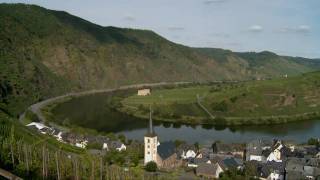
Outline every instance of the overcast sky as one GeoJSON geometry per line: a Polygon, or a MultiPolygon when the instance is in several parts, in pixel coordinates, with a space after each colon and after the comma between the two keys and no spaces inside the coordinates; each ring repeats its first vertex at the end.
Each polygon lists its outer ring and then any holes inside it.
{"type": "Polygon", "coordinates": [[[0,2],[22,2],[32,4],[36,4],[50,9],[63,10],[80,17],[100,25],[107,26],[113,26],[146,29],[152,30],[170,40],[179,43],[190,46],[201,47],[213,47],[230,49],[236,51],[258,51],[269,50],[283,55],[287,55],[320,58],[320,0],[113,0],[18,0],[6,1],[0,0],[0,2]]]}

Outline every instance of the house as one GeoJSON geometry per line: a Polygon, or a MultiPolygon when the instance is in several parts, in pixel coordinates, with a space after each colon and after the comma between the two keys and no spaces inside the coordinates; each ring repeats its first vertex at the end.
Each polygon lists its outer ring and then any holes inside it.
{"type": "Polygon", "coordinates": [[[32,122],[26,125],[26,126],[30,128],[37,129],[40,133],[44,134],[48,134],[48,133],[51,129],[47,126],[41,123],[37,122],[32,122]]]}
{"type": "Polygon", "coordinates": [[[175,143],[171,141],[167,142],[160,143],[159,147],[158,145],[158,155],[157,160],[158,164],[160,167],[168,169],[168,168],[172,168],[180,166],[182,163],[182,161],[178,159],[177,153],[176,152],[175,143]]]}
{"type": "Polygon", "coordinates": [[[250,167],[254,168],[252,173],[255,174],[256,179],[267,180],[284,180],[285,178],[285,163],[283,162],[261,162],[253,160],[253,161],[246,162],[246,166],[250,166],[250,167]]]}
{"type": "Polygon", "coordinates": [[[217,142],[216,142],[212,145],[213,153],[218,154],[227,154],[240,157],[242,158],[244,157],[245,145],[243,144],[237,144],[235,143],[229,144],[217,142]]]}
{"type": "Polygon", "coordinates": [[[55,136],[57,140],[61,142],[63,141],[62,138],[62,132],[57,131],[53,134],[54,138],[55,136]]]}
{"type": "Polygon", "coordinates": [[[111,149],[115,149],[120,152],[121,151],[125,151],[126,149],[126,147],[122,142],[118,141],[111,141],[110,144],[109,148],[110,147],[111,149]]]}
{"type": "Polygon", "coordinates": [[[239,170],[242,169],[243,169],[243,161],[241,159],[230,157],[232,158],[226,158],[221,161],[222,165],[223,168],[224,166],[224,170],[235,169],[239,170]]]}
{"type": "Polygon", "coordinates": [[[196,175],[201,177],[208,178],[219,178],[220,173],[224,172],[223,170],[218,163],[213,164],[207,163],[201,163],[201,165],[200,163],[196,169],[196,175]]]}
{"type": "Polygon", "coordinates": [[[190,158],[189,157],[187,166],[190,167],[198,167],[199,164],[206,163],[211,164],[211,160],[208,158],[190,158]]]}
{"type": "Polygon", "coordinates": [[[138,91],[137,95],[140,96],[144,96],[151,95],[151,90],[149,89],[142,89],[138,90],[138,91]]]}
{"type": "Polygon", "coordinates": [[[267,161],[269,161],[282,162],[286,157],[290,152],[291,154],[291,149],[286,147],[282,142],[283,141],[276,141],[272,148],[273,149],[272,151],[267,158],[267,161]]]}
{"type": "Polygon", "coordinates": [[[83,141],[77,140],[75,144],[76,147],[83,148],[83,149],[86,148],[88,141],[86,140],[83,141]]]}
{"type": "Polygon", "coordinates": [[[288,158],[286,165],[286,178],[289,179],[313,179],[320,178],[320,160],[315,158],[288,158]]]}
{"type": "Polygon", "coordinates": [[[246,145],[246,161],[250,161],[255,160],[255,161],[264,162],[266,161],[266,157],[270,154],[270,146],[267,142],[260,140],[256,140],[252,141],[246,145]]]}
{"type": "Polygon", "coordinates": [[[202,147],[204,148],[201,148],[196,156],[196,158],[209,158],[212,153],[213,155],[213,151],[212,148],[206,147],[202,147]]]}
{"type": "Polygon", "coordinates": [[[280,180],[284,180],[285,176],[285,164],[281,162],[269,162],[265,163],[261,164],[262,165],[257,168],[259,169],[258,171],[260,175],[260,179],[280,180]]]}
{"type": "Polygon", "coordinates": [[[182,144],[177,148],[177,152],[179,156],[183,159],[195,158],[197,154],[196,151],[197,153],[195,146],[193,145],[189,145],[185,143],[183,144],[182,144]]]}
{"type": "Polygon", "coordinates": [[[301,145],[303,146],[298,146],[295,148],[295,152],[296,151],[304,155],[305,156],[310,156],[314,157],[318,154],[320,150],[317,146],[313,145],[301,145]]]}

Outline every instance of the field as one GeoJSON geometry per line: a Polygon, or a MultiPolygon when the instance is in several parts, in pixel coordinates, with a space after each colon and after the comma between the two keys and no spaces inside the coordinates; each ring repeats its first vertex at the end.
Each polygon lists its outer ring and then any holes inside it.
{"type": "Polygon", "coordinates": [[[150,96],[140,96],[134,95],[122,100],[122,105],[120,110],[141,117],[147,117],[150,104],[153,108],[155,119],[173,121],[177,121],[189,123],[222,124],[260,124],[283,123],[291,121],[310,119],[319,117],[320,103],[320,72],[314,72],[295,77],[274,79],[275,80],[256,81],[233,83],[224,83],[180,88],[172,89],[164,89],[154,90],[150,96]],[[200,98],[198,103],[197,95],[200,98]]]}

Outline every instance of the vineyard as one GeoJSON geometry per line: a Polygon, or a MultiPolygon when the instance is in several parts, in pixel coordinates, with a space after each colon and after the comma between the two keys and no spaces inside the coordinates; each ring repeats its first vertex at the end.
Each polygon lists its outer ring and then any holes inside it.
{"type": "MultiPolygon", "coordinates": [[[[65,144],[57,142],[53,143],[49,138],[32,131],[17,123],[7,116],[0,113],[0,167],[22,178],[27,179],[31,178],[34,179],[112,179],[152,179],[156,178],[152,175],[144,173],[143,167],[139,165],[139,156],[134,165],[132,164],[127,164],[125,159],[116,161],[115,158],[121,159],[128,154],[132,156],[137,154],[137,149],[142,150],[135,146],[131,151],[129,148],[126,155],[122,154],[117,155],[118,152],[111,152],[104,155],[93,155],[84,150],[80,151],[78,150],[68,151],[65,144]],[[118,161],[122,162],[119,165],[118,161]]],[[[75,147],[70,147],[71,150],[75,147]]]]}

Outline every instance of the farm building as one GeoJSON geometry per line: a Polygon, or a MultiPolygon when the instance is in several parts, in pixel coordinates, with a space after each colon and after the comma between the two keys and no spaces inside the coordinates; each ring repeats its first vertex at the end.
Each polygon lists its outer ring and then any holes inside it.
{"type": "Polygon", "coordinates": [[[141,89],[139,90],[138,91],[138,96],[146,96],[151,94],[151,90],[149,89],[141,89]]]}

